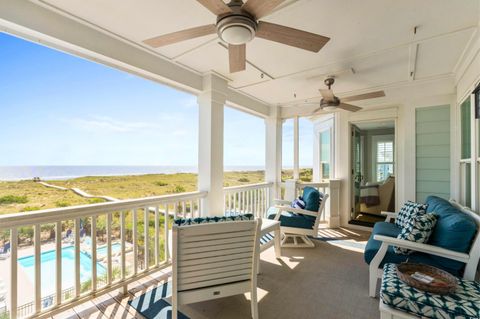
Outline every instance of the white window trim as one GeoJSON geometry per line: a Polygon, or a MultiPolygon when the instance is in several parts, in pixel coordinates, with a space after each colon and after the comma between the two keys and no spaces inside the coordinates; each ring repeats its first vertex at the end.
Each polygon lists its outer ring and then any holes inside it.
{"type": "Polygon", "coordinates": [[[315,134],[316,138],[315,143],[318,148],[317,155],[316,153],[317,161],[316,166],[318,166],[318,173],[317,175],[320,182],[322,179],[322,170],[321,163],[322,165],[321,156],[321,141],[320,137],[321,133],[328,131],[330,132],[330,159],[329,168],[330,172],[329,173],[330,179],[335,179],[335,120],[333,116],[329,116],[329,118],[317,123],[314,127],[315,134]]]}

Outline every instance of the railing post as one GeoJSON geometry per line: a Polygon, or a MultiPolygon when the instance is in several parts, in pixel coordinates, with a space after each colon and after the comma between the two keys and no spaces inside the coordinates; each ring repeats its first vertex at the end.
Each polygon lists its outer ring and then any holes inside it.
{"type": "Polygon", "coordinates": [[[328,226],[332,228],[339,227],[340,225],[340,190],[341,180],[335,179],[331,179],[329,182],[329,186],[327,192],[329,194],[329,198],[326,205],[326,210],[328,221],[328,226]]]}

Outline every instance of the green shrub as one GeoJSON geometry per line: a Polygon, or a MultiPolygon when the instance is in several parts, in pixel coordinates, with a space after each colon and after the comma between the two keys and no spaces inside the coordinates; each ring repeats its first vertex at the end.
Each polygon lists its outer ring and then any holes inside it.
{"type": "Polygon", "coordinates": [[[163,186],[168,186],[168,183],[161,181],[157,181],[152,184],[162,187],[163,186]]]}
{"type": "Polygon", "coordinates": [[[61,201],[58,201],[55,203],[56,207],[67,207],[72,205],[67,201],[64,201],[60,200],[61,201]]]}
{"type": "Polygon", "coordinates": [[[0,197],[0,204],[5,204],[22,203],[27,203],[28,201],[27,197],[25,196],[7,195],[6,196],[0,197]]]}
{"type": "Polygon", "coordinates": [[[32,211],[40,210],[41,208],[37,206],[28,206],[24,207],[21,211],[23,212],[32,211]]]}
{"type": "Polygon", "coordinates": [[[105,201],[105,200],[101,198],[91,198],[93,199],[89,199],[89,204],[93,204],[106,202],[105,201]]]}
{"type": "Polygon", "coordinates": [[[250,180],[248,178],[244,177],[240,178],[239,177],[238,181],[243,183],[246,182],[250,182],[250,180]]]}
{"type": "Polygon", "coordinates": [[[175,185],[172,191],[174,193],[181,193],[186,192],[186,190],[184,186],[180,185],[175,185]]]}

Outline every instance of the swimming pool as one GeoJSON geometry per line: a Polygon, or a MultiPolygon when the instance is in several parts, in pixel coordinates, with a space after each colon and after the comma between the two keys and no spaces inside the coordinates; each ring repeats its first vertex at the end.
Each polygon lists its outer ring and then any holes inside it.
{"type": "MultiPolygon", "coordinates": [[[[49,250],[51,251],[46,251],[41,254],[41,285],[42,297],[54,293],[55,293],[55,282],[56,256],[55,250],[49,250]]],[[[75,265],[75,257],[74,246],[67,246],[62,248],[61,256],[62,262],[62,289],[66,289],[75,286],[75,277],[74,273],[75,265]]],[[[92,259],[88,253],[81,251],[80,254],[80,281],[85,282],[92,278],[92,259]]],[[[35,259],[33,255],[24,257],[18,259],[18,262],[32,284],[35,279],[35,259]]],[[[106,274],[106,268],[101,264],[97,262],[97,277],[106,274]]],[[[106,255],[107,247],[105,246],[97,248],[97,253],[98,259],[106,255]]],[[[121,245],[120,243],[112,244],[112,252],[114,253],[120,251],[121,245]]]]}

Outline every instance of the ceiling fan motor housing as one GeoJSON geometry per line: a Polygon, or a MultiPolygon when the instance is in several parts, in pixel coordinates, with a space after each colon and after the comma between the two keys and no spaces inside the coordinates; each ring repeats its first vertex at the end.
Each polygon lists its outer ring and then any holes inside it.
{"type": "Polygon", "coordinates": [[[241,9],[242,2],[236,2],[232,1],[229,5],[233,12],[218,16],[216,26],[219,38],[228,44],[237,45],[245,44],[253,39],[257,30],[258,25],[254,17],[241,9]]]}
{"type": "Polygon", "coordinates": [[[339,104],[340,104],[340,101],[335,95],[333,100],[326,100],[322,98],[320,102],[320,107],[323,109],[328,111],[336,109],[339,104]]]}

